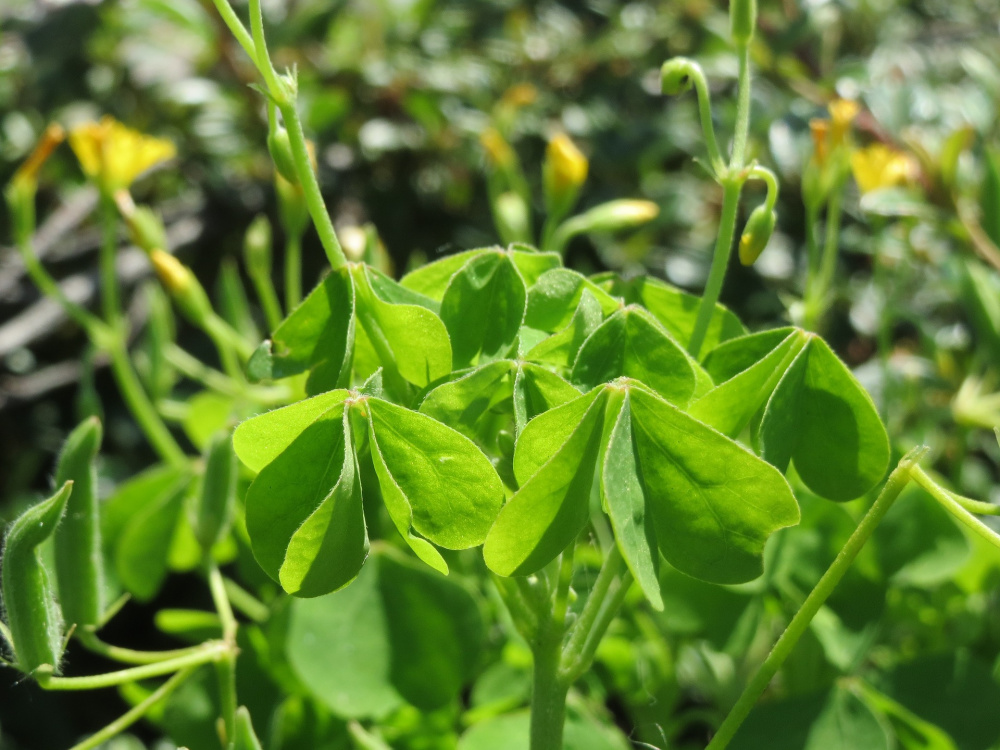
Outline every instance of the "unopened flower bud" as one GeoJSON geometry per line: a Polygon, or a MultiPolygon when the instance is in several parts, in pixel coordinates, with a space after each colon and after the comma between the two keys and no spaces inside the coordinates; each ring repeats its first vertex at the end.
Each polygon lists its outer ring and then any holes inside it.
{"type": "Polygon", "coordinates": [[[730,0],[730,7],[731,35],[734,42],[739,45],[744,45],[749,43],[753,36],[757,18],[757,0],[730,0]]]}
{"type": "Polygon", "coordinates": [[[682,57],[675,57],[665,62],[661,69],[661,89],[664,95],[678,95],[691,89],[694,84],[693,78],[695,71],[699,70],[698,64],[693,60],[682,57]]]}
{"type": "Polygon", "coordinates": [[[499,131],[494,128],[488,128],[480,134],[480,142],[486,152],[489,159],[492,165],[499,168],[505,168],[513,164],[516,157],[512,148],[499,131]]]}
{"type": "Polygon", "coordinates": [[[766,247],[774,231],[776,220],[776,213],[765,205],[760,205],[753,211],[748,219],[739,243],[739,257],[741,262],[745,267],[753,264],[766,247]]]}
{"type": "Polygon", "coordinates": [[[300,184],[295,168],[295,163],[287,130],[282,125],[277,125],[267,138],[267,147],[278,173],[287,181],[295,185],[300,184]]]}
{"type": "Polygon", "coordinates": [[[560,133],[550,140],[546,152],[546,156],[543,168],[543,179],[547,209],[551,215],[563,216],[570,209],[577,199],[580,189],[587,177],[589,166],[588,160],[568,136],[560,133]]]}
{"type": "Polygon", "coordinates": [[[173,298],[182,314],[196,325],[201,325],[213,314],[210,302],[204,289],[191,270],[167,252],[156,248],[150,254],[150,259],[161,282],[173,298]]]}
{"type": "Polygon", "coordinates": [[[582,232],[599,231],[616,231],[642,225],[654,219],[659,213],[659,208],[654,202],[643,200],[622,199],[611,201],[597,206],[589,210],[573,221],[579,221],[582,232]]]}
{"type": "Polygon", "coordinates": [[[35,148],[29,156],[16,171],[12,179],[12,183],[30,182],[33,187],[37,182],[37,175],[39,170],[55,149],[67,137],[64,130],[58,123],[52,123],[47,127],[35,148]]]}

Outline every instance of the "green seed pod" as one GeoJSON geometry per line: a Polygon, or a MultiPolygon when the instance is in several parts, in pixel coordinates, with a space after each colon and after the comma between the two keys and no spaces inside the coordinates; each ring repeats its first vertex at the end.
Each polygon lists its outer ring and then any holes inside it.
{"type": "Polygon", "coordinates": [[[747,45],[753,37],[757,19],[757,0],[730,0],[731,37],[737,45],[747,45]]]}
{"type": "Polygon", "coordinates": [[[272,234],[270,222],[265,215],[259,213],[250,224],[244,236],[244,258],[247,269],[250,275],[256,277],[269,277],[272,269],[272,234]]]}
{"type": "Polygon", "coordinates": [[[56,486],[62,486],[68,481],[73,483],[73,492],[67,502],[65,517],[54,533],[54,545],[56,572],[60,604],[67,623],[82,626],[99,624],[104,610],[104,574],[101,547],[99,512],[97,494],[96,459],[102,440],[101,422],[94,416],[83,422],[70,434],[59,456],[56,474],[56,486]]]}
{"type": "Polygon", "coordinates": [[[224,433],[210,443],[205,458],[205,470],[192,524],[195,535],[205,555],[210,554],[212,547],[226,534],[230,522],[235,501],[235,492],[237,464],[230,434],[224,433]]]}
{"type": "Polygon", "coordinates": [[[230,750],[262,750],[262,746],[254,731],[248,709],[244,705],[237,709],[236,720],[235,736],[230,746],[230,750]]]}
{"type": "Polygon", "coordinates": [[[63,514],[72,489],[72,482],[67,482],[53,496],[29,509],[12,523],[5,542],[0,581],[9,629],[12,635],[16,666],[26,673],[31,673],[44,664],[51,665],[57,673],[63,642],[61,610],[55,600],[52,585],[38,553],[38,546],[49,538],[63,514]]]}
{"type": "Polygon", "coordinates": [[[760,205],[753,211],[748,219],[739,243],[739,257],[741,262],[745,267],[753,264],[765,248],[773,233],[776,221],[776,213],[765,205],[760,205]]]}
{"type": "Polygon", "coordinates": [[[694,84],[694,75],[701,70],[699,65],[694,61],[688,58],[676,57],[665,62],[661,69],[661,90],[666,95],[678,95],[691,89],[694,84]]]}
{"type": "Polygon", "coordinates": [[[296,173],[294,160],[287,130],[282,125],[277,125],[267,138],[267,146],[278,173],[286,180],[294,185],[298,185],[299,181],[296,173]]]}

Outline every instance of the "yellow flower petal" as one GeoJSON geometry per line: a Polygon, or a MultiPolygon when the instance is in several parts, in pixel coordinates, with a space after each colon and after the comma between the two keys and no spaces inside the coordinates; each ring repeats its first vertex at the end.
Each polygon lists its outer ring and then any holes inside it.
{"type": "Polygon", "coordinates": [[[828,108],[831,118],[830,138],[831,144],[835,147],[844,143],[850,127],[860,110],[859,104],[854,100],[836,99],[829,104],[828,108]]]}
{"type": "Polygon", "coordinates": [[[917,168],[912,156],[881,143],[877,143],[862,149],[855,150],[851,155],[851,167],[856,181],[862,193],[866,193],[883,188],[903,185],[915,179],[917,175],[917,168]]]}
{"type": "Polygon", "coordinates": [[[85,174],[109,191],[126,188],[144,171],[175,156],[176,152],[174,144],[169,140],[143,135],[106,115],[99,123],[90,123],[74,128],[70,134],[70,143],[85,174]]]}
{"type": "Polygon", "coordinates": [[[551,167],[553,180],[555,188],[559,190],[576,189],[584,183],[588,173],[589,163],[587,159],[568,136],[560,132],[549,141],[545,158],[551,167]]]}

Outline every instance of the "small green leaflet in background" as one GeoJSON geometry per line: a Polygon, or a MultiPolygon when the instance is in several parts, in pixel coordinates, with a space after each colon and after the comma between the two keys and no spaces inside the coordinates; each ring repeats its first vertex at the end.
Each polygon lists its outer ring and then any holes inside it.
{"type": "Polygon", "coordinates": [[[139,601],[149,601],[156,595],[166,576],[168,568],[168,557],[172,541],[182,514],[186,495],[189,490],[189,478],[182,475],[179,480],[157,495],[145,498],[133,515],[129,517],[120,534],[114,541],[115,553],[115,567],[120,584],[139,601]]]}
{"type": "Polygon", "coordinates": [[[516,346],[518,332],[524,319],[527,293],[525,284],[510,254],[499,250],[480,254],[469,260],[451,279],[441,301],[441,317],[450,335],[454,369],[488,362],[508,356],[516,346]]]}
{"type": "Polygon", "coordinates": [[[232,519],[236,496],[237,466],[231,437],[228,432],[217,435],[208,446],[204,460],[205,467],[191,525],[195,536],[205,555],[210,554],[212,549],[226,534],[232,519]]]}
{"type": "Polygon", "coordinates": [[[785,479],[773,468],[731,440],[684,414],[637,382],[623,378],[538,417],[527,426],[516,448],[514,469],[521,486],[501,512],[483,550],[487,565],[499,575],[525,575],[539,570],[572,542],[589,520],[589,500],[596,465],[601,467],[602,504],[611,517],[618,545],[633,574],[654,607],[662,606],[658,582],[659,554],[684,573],[715,583],[735,583],[752,579],[761,573],[763,546],[771,532],[798,522],[798,508],[785,479]]]}
{"type": "Polygon", "coordinates": [[[61,612],[54,596],[54,588],[39,557],[38,547],[50,537],[64,512],[73,486],[72,482],[67,482],[48,499],[28,509],[12,523],[5,539],[2,561],[2,594],[17,667],[28,674],[44,664],[51,665],[58,675],[63,639],[61,612]]]}
{"type": "Polygon", "coordinates": [[[343,718],[382,718],[406,702],[426,712],[453,702],[474,672],[483,636],[483,626],[474,598],[460,585],[385,548],[376,551],[353,585],[330,596],[293,602],[286,644],[290,664],[309,692],[343,718]]]}
{"type": "Polygon", "coordinates": [[[62,522],[55,528],[54,539],[55,563],[60,605],[66,622],[80,626],[95,625],[100,621],[104,611],[104,570],[101,542],[97,484],[96,461],[102,438],[102,425],[96,417],[91,417],[74,429],[66,440],[58,459],[55,484],[60,487],[71,480],[73,489],[66,504],[66,512],[62,522]]]}
{"type": "Polygon", "coordinates": [[[488,458],[466,437],[430,417],[359,392],[335,391],[247,420],[238,427],[234,439],[235,452],[247,466],[260,472],[247,493],[247,527],[254,553],[264,570],[290,593],[300,596],[315,596],[342,588],[357,575],[367,554],[368,545],[357,456],[368,444],[383,499],[396,528],[421,559],[443,573],[448,566],[433,545],[462,550],[482,543],[504,499],[503,485],[488,458]]]}

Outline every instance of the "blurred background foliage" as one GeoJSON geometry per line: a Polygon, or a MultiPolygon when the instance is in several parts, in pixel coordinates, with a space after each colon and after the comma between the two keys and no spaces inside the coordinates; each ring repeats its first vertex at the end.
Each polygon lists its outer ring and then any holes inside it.
{"type": "MultiPolygon", "coordinates": [[[[551,2],[508,0],[275,0],[265,4],[273,56],[280,65],[298,66],[304,122],[316,146],[321,182],[338,228],[374,224],[398,274],[427,259],[495,242],[480,134],[495,126],[517,150],[540,203],[540,165],[548,137],[567,132],[591,160],[581,208],[619,197],[648,198],[661,208],[655,222],[626,236],[574,238],[568,262],[583,271],[648,272],[697,292],[705,281],[721,193],[695,159],[704,155],[694,96],[659,98],[659,64],[672,55],[697,57],[710,77],[720,132],[732,131],[736,61],[728,45],[727,8],[704,0],[551,2]]],[[[862,194],[852,180],[847,187],[840,270],[826,335],[874,396],[898,451],[926,442],[933,466],[961,493],[1000,503],[1000,451],[990,429],[1000,418],[1000,176],[1000,5],[994,0],[764,0],[753,55],[756,70],[751,135],[752,154],[781,178],[778,231],[756,266],[731,268],[722,297],[753,330],[794,320],[802,291],[806,227],[799,182],[813,149],[809,124],[838,96],[863,105],[853,128],[856,145],[883,143],[908,154],[917,166],[905,184],[862,194]]],[[[5,183],[51,120],[70,126],[110,114],[131,126],[175,141],[179,157],[135,186],[136,198],[161,208],[178,251],[211,288],[241,253],[243,233],[255,213],[277,214],[260,97],[248,87],[254,73],[206,0],[123,0],[96,2],[5,0],[0,9],[0,182],[5,183]]],[[[999,747],[1000,564],[913,490],[889,516],[882,531],[784,669],[776,698],[757,711],[738,747],[829,748],[809,717],[852,709],[859,694],[901,707],[892,725],[900,733],[913,712],[947,731],[960,749],[999,747]],[[788,726],[778,742],[772,727],[788,726]]],[[[765,578],[741,588],[712,587],[671,572],[676,598],[661,616],[632,606],[608,638],[575,708],[583,727],[594,712],[657,747],[700,747],[710,718],[727,706],[855,524],[860,505],[833,506],[803,497],[803,526],[777,536],[765,578]]],[[[109,425],[102,479],[107,489],[151,460],[98,361],[92,369],[82,334],[39,303],[11,248],[0,248],[0,514],[9,517],[46,484],[55,451],[76,419],[80,398],[100,398],[109,425]]],[[[67,148],[46,167],[38,216],[54,220],[42,249],[50,269],[92,295],[98,233],[88,210],[94,199],[67,148]]],[[[115,708],[5,688],[0,706],[1,748],[57,748],[115,708]],[[50,711],[43,737],[23,734],[25,712],[50,711]]],[[[470,695],[473,706],[517,705],[524,697],[525,654],[490,637],[495,658],[470,695]]],[[[389,723],[402,748],[454,747],[455,716],[399,712],[389,723]]],[[[300,694],[292,707],[303,737],[346,737],[342,723],[300,694]]],[[[175,740],[198,748],[197,709],[209,693],[195,685],[181,697],[191,704],[170,722],[175,740]]],[[[306,279],[317,277],[325,261],[312,234],[305,241],[306,279]]],[[[182,576],[157,601],[189,605],[182,576]]],[[[141,264],[125,269],[122,285],[140,290],[147,271],[141,264]]],[[[209,356],[209,343],[184,328],[186,347],[209,356]]],[[[130,313],[141,324],[149,297],[136,293],[130,313]]],[[[137,615],[130,638],[152,628],[137,615]]],[[[750,192],[742,216],[764,197],[750,192]]],[[[0,242],[10,236],[3,216],[0,242]]]]}

